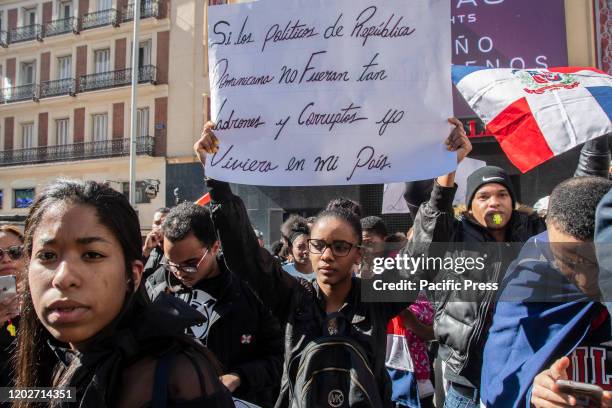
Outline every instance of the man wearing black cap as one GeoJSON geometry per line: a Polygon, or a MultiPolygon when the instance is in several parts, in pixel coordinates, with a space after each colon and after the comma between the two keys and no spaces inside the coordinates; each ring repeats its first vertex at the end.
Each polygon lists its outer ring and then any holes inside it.
{"type": "MultiPolygon", "coordinates": [[[[516,201],[511,182],[507,174],[503,169],[493,166],[486,166],[475,171],[467,178],[466,199],[469,215],[481,226],[485,227],[495,240],[499,242],[503,242],[507,240],[508,225],[513,215],[513,210],[515,207],[516,201]]],[[[539,220],[535,221],[540,224],[539,220]]]]}
{"type": "MultiPolygon", "coordinates": [[[[439,177],[434,181],[408,182],[405,197],[414,220],[413,237],[404,250],[407,255],[416,257],[421,254],[435,255],[441,253],[446,258],[473,258],[483,254],[487,256],[485,271],[467,270],[460,274],[453,270],[425,271],[419,276],[426,276],[430,279],[453,279],[464,282],[468,280],[488,284],[501,282],[509,265],[517,256],[520,245],[509,246],[509,243],[523,243],[546,229],[545,221],[535,213],[530,215],[515,210],[516,200],[512,184],[507,173],[499,167],[487,166],[474,171],[467,179],[466,194],[467,211],[456,219],[452,205],[457,188],[455,181],[455,172],[439,177]],[[426,202],[421,203],[425,192],[430,193],[426,202]]],[[[439,344],[439,358],[446,363],[445,377],[451,384],[444,407],[464,407],[469,408],[479,406],[480,396],[480,377],[482,365],[482,352],[490,326],[495,291],[458,290],[429,293],[434,298],[437,308],[434,327],[439,344]]],[[[605,177],[605,169],[609,166],[610,156],[606,136],[589,142],[582,149],[576,176],[591,174],[605,177]]],[[[456,151],[458,164],[468,155],[472,147],[459,120],[451,119],[457,130],[446,141],[447,149],[456,151]]]]}
{"type": "MultiPolygon", "coordinates": [[[[454,172],[438,177],[435,181],[428,201],[420,206],[414,220],[413,239],[404,250],[409,255],[428,254],[432,256],[436,253],[446,258],[474,258],[486,254],[486,270],[466,270],[460,274],[453,270],[438,270],[431,279],[445,279],[465,282],[467,280],[480,283],[500,283],[508,266],[517,254],[514,249],[495,243],[523,242],[545,229],[545,222],[536,215],[529,215],[514,210],[516,200],[510,179],[502,168],[487,166],[474,171],[467,180],[466,212],[456,219],[453,209],[453,202],[457,187],[454,172]]],[[[479,391],[482,360],[482,350],[486,340],[495,292],[488,290],[455,290],[430,293],[436,303],[435,333],[440,345],[439,356],[446,364],[445,379],[451,383],[444,407],[478,407],[480,398],[479,391]]],[[[453,134],[447,141],[448,150],[457,151],[458,164],[471,152],[471,145],[459,122],[452,121],[460,131],[453,134]]]]}

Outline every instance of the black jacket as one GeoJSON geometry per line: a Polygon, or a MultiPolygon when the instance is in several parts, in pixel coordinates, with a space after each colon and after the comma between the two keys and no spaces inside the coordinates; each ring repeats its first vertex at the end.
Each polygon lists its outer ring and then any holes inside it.
{"type": "MultiPolygon", "coordinates": [[[[469,280],[486,283],[501,283],[506,269],[518,253],[520,246],[497,243],[491,234],[468,215],[456,219],[452,205],[456,188],[446,188],[435,183],[430,200],[421,206],[415,220],[413,240],[408,243],[404,251],[412,255],[426,254],[453,258],[486,256],[486,268],[480,271],[472,270],[459,274],[451,270],[436,271],[438,276],[426,276],[431,280],[442,281],[446,279],[458,281],[469,280]]],[[[434,331],[440,344],[439,355],[448,364],[447,379],[468,386],[478,387],[480,381],[481,355],[490,321],[495,291],[487,290],[479,291],[439,291],[429,295],[435,299],[436,312],[434,323],[434,331]]],[[[507,230],[506,243],[520,243],[546,229],[544,221],[536,215],[528,215],[522,212],[513,211],[507,230]]]]}
{"type": "MultiPolygon", "coordinates": [[[[198,299],[192,297],[193,290],[186,288],[175,296],[183,297],[192,307],[205,311],[206,322],[202,325],[191,328],[191,334],[208,347],[221,363],[224,373],[237,373],[241,379],[241,386],[232,394],[236,397],[268,408],[274,404],[280,383],[283,347],[282,332],[278,321],[271,313],[268,307],[263,304],[250,288],[227,268],[223,255],[217,258],[221,273],[219,277],[221,286],[215,292],[216,302],[211,310],[202,307],[198,299]],[[207,330],[207,336],[200,338],[199,334],[207,330]]],[[[147,289],[151,298],[166,290],[169,271],[160,268],[147,279],[147,289]]],[[[207,280],[202,280],[192,288],[207,292],[207,280]]]]}
{"type": "MultiPolygon", "coordinates": [[[[241,271],[240,277],[254,288],[262,300],[272,308],[285,328],[285,360],[280,395],[275,407],[289,407],[289,395],[287,366],[292,357],[298,354],[308,342],[324,335],[326,316],[324,301],[316,282],[310,283],[304,280],[295,278],[284,272],[279,262],[264,249],[259,247],[242,200],[231,192],[229,184],[209,179],[207,183],[211,189],[211,209],[216,229],[220,235],[224,254],[241,267],[229,267],[236,271],[241,271]]],[[[361,301],[361,280],[353,277],[351,290],[340,312],[350,324],[345,333],[359,342],[365,350],[371,367],[378,381],[380,395],[386,406],[391,406],[391,384],[385,367],[386,331],[388,321],[408,306],[408,302],[388,303],[366,303],[361,301]]]]}
{"type": "Polygon", "coordinates": [[[50,385],[45,382],[36,385],[58,388],[75,387],[77,403],[60,400],[58,407],[101,408],[124,406],[134,406],[149,407],[157,397],[164,406],[186,408],[207,406],[217,408],[234,406],[230,393],[217,379],[216,364],[196,342],[184,335],[185,328],[203,322],[202,316],[184,303],[162,293],[154,302],[150,302],[142,286],[135,294],[127,299],[118,317],[87,342],[87,348],[79,351],[72,350],[68,345],[51,338],[47,343],[51,350],[56,368],[50,385]],[[161,361],[165,361],[166,370],[162,370],[160,366],[161,361]]]}

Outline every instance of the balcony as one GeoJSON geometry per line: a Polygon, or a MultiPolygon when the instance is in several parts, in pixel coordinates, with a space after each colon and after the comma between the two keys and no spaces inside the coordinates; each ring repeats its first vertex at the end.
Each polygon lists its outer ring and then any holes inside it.
{"type": "Polygon", "coordinates": [[[37,100],[37,93],[36,95],[37,88],[37,84],[27,84],[29,85],[16,86],[18,87],[4,88],[2,91],[2,98],[5,103],[10,103],[28,100],[37,100]]]}
{"type": "Polygon", "coordinates": [[[118,14],[116,9],[110,9],[86,14],[84,14],[81,19],[81,29],[84,30],[110,25],[117,27],[119,26],[118,14]]]}
{"type": "MultiPolygon", "coordinates": [[[[51,146],[14,150],[0,151],[0,166],[28,165],[32,164],[65,161],[71,161],[102,158],[125,156],[129,155],[130,145],[130,139],[112,139],[100,141],[69,144],[67,145],[51,146]]],[[[142,136],[137,138],[137,154],[152,156],[154,153],[155,142],[153,136],[142,136]]]]}
{"type": "Polygon", "coordinates": [[[62,19],[52,21],[44,25],[44,30],[43,37],[49,37],[69,33],[78,33],[78,19],[74,17],[62,19]]]}
{"type": "Polygon", "coordinates": [[[8,33],[5,31],[0,31],[0,46],[4,48],[8,47],[8,33]]]}
{"type": "Polygon", "coordinates": [[[8,44],[12,44],[22,42],[34,40],[42,41],[42,26],[39,24],[35,24],[31,25],[14,28],[9,30],[8,35],[8,44]]]}
{"type": "MultiPolygon", "coordinates": [[[[81,76],[79,82],[79,92],[85,92],[131,85],[132,68],[128,68],[126,69],[99,73],[81,76]]],[[[138,83],[147,83],[156,84],[156,67],[152,65],[147,65],[139,68],[138,83]]]]}
{"type": "MultiPolygon", "coordinates": [[[[141,0],[140,5],[140,18],[142,19],[159,16],[159,4],[157,0],[141,0]]],[[[132,21],[134,18],[134,3],[130,3],[124,8],[122,12],[122,21],[125,22],[132,21]]]]}
{"type": "Polygon", "coordinates": [[[71,78],[66,78],[68,79],[63,79],[43,82],[40,84],[39,89],[38,97],[39,99],[64,95],[68,95],[75,96],[76,92],[76,83],[75,79],[71,78]]]}

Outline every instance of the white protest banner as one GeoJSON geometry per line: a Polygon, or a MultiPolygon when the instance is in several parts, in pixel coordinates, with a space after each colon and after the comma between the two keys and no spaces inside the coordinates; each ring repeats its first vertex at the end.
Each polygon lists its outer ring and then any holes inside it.
{"type": "Polygon", "coordinates": [[[391,1],[362,0],[262,0],[257,2],[208,7],[209,68],[212,118],[221,142],[220,150],[207,161],[207,175],[222,180],[246,184],[288,186],[384,183],[429,178],[451,171],[456,165],[455,154],[446,151],[443,141],[448,136],[450,127],[446,120],[452,113],[450,70],[450,0],[413,0],[391,1]]]}

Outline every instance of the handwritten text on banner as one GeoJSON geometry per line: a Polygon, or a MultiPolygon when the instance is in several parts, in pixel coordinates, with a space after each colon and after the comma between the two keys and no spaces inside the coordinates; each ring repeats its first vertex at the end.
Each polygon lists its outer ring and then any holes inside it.
{"type": "Polygon", "coordinates": [[[450,74],[450,0],[413,0],[391,1],[357,0],[263,0],[258,2],[210,7],[208,15],[209,68],[212,118],[221,141],[220,151],[208,159],[207,175],[231,182],[261,185],[330,185],[380,183],[430,178],[447,172],[455,167],[455,156],[445,150],[443,142],[450,130],[446,120],[452,113],[450,74]]]}

